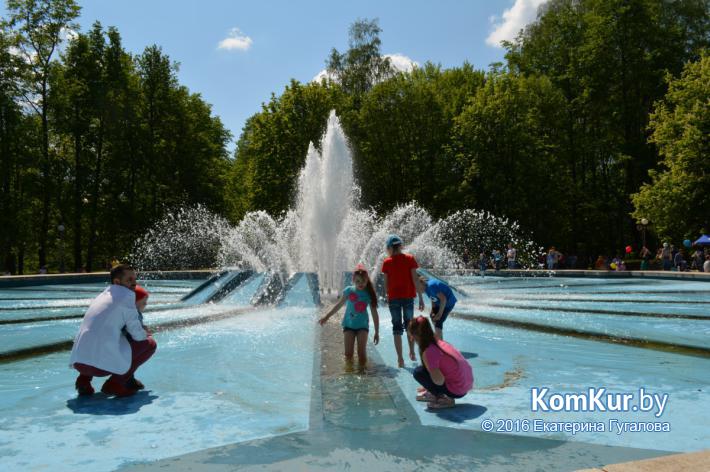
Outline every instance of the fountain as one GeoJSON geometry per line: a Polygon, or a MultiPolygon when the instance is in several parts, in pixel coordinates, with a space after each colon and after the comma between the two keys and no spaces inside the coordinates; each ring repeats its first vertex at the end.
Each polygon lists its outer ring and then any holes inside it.
{"type": "Polygon", "coordinates": [[[139,241],[134,259],[141,261],[172,261],[175,256],[181,261],[193,250],[205,250],[214,260],[212,265],[224,268],[280,273],[285,285],[287,276],[300,272],[317,273],[322,289],[340,289],[343,273],[351,270],[358,263],[364,263],[375,279],[385,256],[384,242],[388,234],[397,233],[404,239],[407,251],[415,255],[421,266],[437,269],[462,267],[460,256],[466,246],[473,252],[481,248],[503,248],[506,243],[512,241],[517,245],[519,257],[534,253],[537,248],[522,233],[518,224],[485,212],[469,210],[458,211],[441,220],[434,220],[427,211],[414,202],[402,205],[383,215],[359,205],[360,190],[354,179],[352,153],[335,111],[331,111],[319,151],[311,142],[299,180],[294,206],[279,219],[261,211],[250,212],[235,226],[229,226],[224,219],[211,214],[201,207],[169,214],[139,241]]]}
{"type": "Polygon", "coordinates": [[[89,398],[75,398],[74,377],[67,369],[68,351],[87,305],[107,282],[71,284],[38,276],[34,285],[0,288],[0,365],[3,463],[6,469],[111,470],[131,467],[201,469],[215,464],[230,468],[327,469],[372,463],[372,469],[449,469],[485,468],[567,470],[708,447],[706,393],[710,331],[707,325],[710,290],[703,280],[567,278],[563,285],[555,278],[455,277],[456,286],[474,296],[460,298],[454,315],[447,323],[446,337],[476,366],[476,388],[449,413],[433,414],[415,399],[416,382],[408,370],[399,369],[388,320],[380,320],[381,343],[370,347],[372,369],[362,374],[342,370],[339,325],[319,326],[318,275],[326,286],[339,289],[340,273],[363,261],[376,275],[383,257],[386,234],[398,232],[422,265],[435,271],[456,266],[461,248],[495,248],[513,240],[521,253],[534,254],[535,247],[521,239],[518,225],[484,212],[463,209],[438,221],[413,202],[381,215],[359,206],[350,153],[335,114],[331,114],[320,154],[311,145],[299,182],[298,198],[292,209],[279,219],[262,212],[249,213],[235,227],[200,206],[170,212],[140,240],[132,259],[141,268],[220,267],[210,280],[143,280],[152,296],[145,318],[158,339],[160,358],[141,367],[140,376],[149,388],[128,399],[109,399],[101,393],[89,398]],[[481,434],[483,421],[498,418],[520,418],[560,424],[608,424],[607,412],[564,411],[530,416],[531,385],[557,385],[569,392],[583,392],[591,385],[603,385],[616,392],[632,392],[643,385],[650,391],[669,393],[673,406],[660,419],[652,412],[620,412],[620,421],[669,425],[655,434],[620,434],[613,430],[539,432],[528,430],[481,434]],[[159,421],[171,415],[182,421],[159,421]]]}

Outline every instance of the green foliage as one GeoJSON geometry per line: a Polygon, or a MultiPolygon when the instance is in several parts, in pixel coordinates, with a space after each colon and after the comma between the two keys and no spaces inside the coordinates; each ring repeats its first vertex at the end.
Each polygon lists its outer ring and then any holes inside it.
{"type": "Polygon", "coordinates": [[[414,200],[424,205],[436,215],[442,215],[462,206],[457,202],[456,185],[460,172],[449,146],[453,121],[465,102],[483,84],[483,74],[467,66],[442,72],[439,67],[428,64],[422,69],[416,70],[411,74],[400,74],[376,85],[363,97],[359,109],[344,113],[344,124],[353,146],[357,174],[362,188],[364,204],[383,210],[388,210],[399,204],[414,200]]]}
{"type": "Polygon", "coordinates": [[[55,271],[63,260],[69,270],[104,268],[106,260],[126,255],[135,239],[167,209],[176,205],[201,203],[214,212],[226,212],[228,207],[225,189],[231,165],[226,146],[231,136],[201,97],[177,83],[175,64],[156,46],[150,46],[136,58],[124,50],[117,29],[104,30],[98,22],[86,33],[79,33],[67,42],[61,57],[56,57],[62,29],[71,27],[79,9],[70,1],[9,1],[10,18],[0,39],[0,218],[3,230],[0,235],[1,267],[8,272],[34,271],[46,263],[55,271]],[[66,228],[62,234],[57,229],[61,223],[66,228]]]}
{"type": "Polygon", "coordinates": [[[51,211],[51,197],[55,190],[53,185],[52,172],[56,165],[55,158],[50,151],[50,134],[48,116],[50,104],[49,97],[50,89],[49,80],[52,63],[63,33],[73,31],[77,26],[74,20],[78,17],[80,8],[74,0],[8,0],[7,7],[9,14],[9,21],[3,21],[3,26],[12,28],[14,46],[22,59],[19,63],[17,84],[24,102],[39,116],[41,127],[41,157],[39,169],[42,180],[40,190],[42,197],[41,213],[39,217],[39,266],[45,265],[47,260],[48,242],[51,211]]]}
{"type": "MultiPolygon", "coordinates": [[[[507,44],[507,65],[496,65],[489,72],[475,71],[469,64],[446,70],[429,63],[409,73],[396,73],[383,67],[387,60],[380,54],[380,28],[376,21],[359,20],[350,29],[350,49],[343,53],[334,50],[327,63],[332,80],[325,83],[337,98],[320,102],[311,113],[318,124],[324,122],[328,105],[336,108],[352,147],[363,204],[384,211],[415,199],[437,217],[468,207],[482,209],[517,220],[541,241],[584,254],[608,253],[641,237],[629,215],[633,208],[630,197],[660,160],[656,146],[648,140],[649,117],[654,102],[665,95],[665,74],[679,74],[685,62],[697,58],[710,39],[710,18],[707,0],[552,0],[545,5],[539,16],[515,41],[507,44]]],[[[308,138],[284,134],[290,128],[280,104],[292,94],[289,89],[250,119],[241,137],[231,187],[238,200],[232,215],[236,219],[249,210],[263,209],[276,214],[288,208],[292,190],[309,140],[317,143],[318,133],[310,133],[308,138]],[[299,151],[297,158],[286,158],[289,149],[299,151]]]]}
{"type": "MultiPolygon", "coordinates": [[[[662,0],[552,0],[546,4],[538,21],[533,23],[512,43],[507,44],[507,60],[512,71],[526,75],[546,75],[565,96],[569,119],[561,125],[565,133],[565,143],[559,150],[571,182],[568,191],[572,194],[569,221],[572,230],[567,245],[578,240],[586,250],[604,251],[630,243],[639,236],[629,215],[632,209],[629,195],[638,190],[648,171],[658,163],[657,150],[648,142],[647,127],[653,102],[661,98],[666,90],[665,73],[679,74],[686,61],[695,59],[710,40],[710,18],[707,0],[681,0],[670,2],[662,0]]],[[[559,245],[565,239],[553,238],[559,245]]]]}
{"type": "Polygon", "coordinates": [[[305,85],[293,80],[280,97],[272,97],[269,103],[264,104],[261,112],[253,116],[247,121],[238,142],[227,192],[231,200],[229,215],[232,221],[238,221],[248,211],[261,209],[273,214],[279,214],[291,205],[296,181],[305,160],[309,142],[319,143],[325,131],[327,118],[330,110],[337,106],[339,91],[326,85],[311,83],[305,85]]]}
{"type": "Polygon", "coordinates": [[[567,237],[567,196],[565,191],[570,185],[569,178],[560,155],[560,150],[563,145],[563,125],[567,119],[564,98],[547,77],[521,76],[512,73],[492,72],[487,78],[485,86],[479,89],[469,104],[457,118],[454,132],[458,151],[457,156],[464,175],[460,182],[461,198],[466,207],[484,208],[498,215],[512,218],[544,240],[567,237]]]}
{"type": "Polygon", "coordinates": [[[506,65],[496,65],[484,73],[467,63],[447,70],[429,62],[410,73],[396,73],[382,53],[378,20],[358,20],[350,27],[348,51],[333,50],[326,62],[330,80],[306,84],[292,81],[279,96],[274,95],[244,124],[233,159],[225,151],[231,136],[203,99],[178,83],[177,66],[157,45],[134,57],[124,50],[118,30],[96,24],[87,32],[78,34],[57,54],[62,32],[74,28],[79,8],[73,0],[10,0],[0,36],[0,266],[13,272],[33,270],[46,263],[55,269],[64,256],[70,269],[95,268],[108,259],[125,255],[134,239],[173,206],[199,204],[235,223],[253,209],[279,214],[291,206],[295,187],[310,144],[321,140],[331,108],[337,111],[351,144],[364,205],[384,211],[415,199],[436,217],[475,207],[515,220],[541,242],[593,256],[633,243],[639,237],[633,218],[648,218],[661,236],[679,239],[708,228],[708,131],[708,57],[701,52],[710,46],[710,2],[703,0],[551,0],[516,40],[507,44],[506,65]],[[60,222],[66,227],[64,235],[55,230],[60,222]]]}
{"type": "Polygon", "coordinates": [[[697,237],[700,231],[710,228],[710,110],[710,56],[704,55],[697,61],[687,64],[680,78],[668,77],[669,89],[665,97],[657,103],[651,119],[652,142],[656,144],[663,159],[661,169],[650,172],[651,182],[643,185],[640,191],[632,196],[635,207],[633,216],[638,219],[645,218],[650,219],[660,237],[676,240],[697,237]]]}

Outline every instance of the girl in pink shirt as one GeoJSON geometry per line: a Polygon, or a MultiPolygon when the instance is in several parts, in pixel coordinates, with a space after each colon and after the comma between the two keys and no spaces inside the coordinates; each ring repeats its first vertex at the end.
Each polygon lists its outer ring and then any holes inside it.
{"type": "Polygon", "coordinates": [[[455,399],[463,397],[473,386],[473,374],[471,366],[456,348],[442,340],[436,338],[433,330],[428,320],[420,315],[409,324],[409,332],[419,347],[421,361],[423,365],[416,368],[414,372],[414,379],[423,386],[418,389],[417,401],[427,401],[430,409],[448,408],[455,406],[455,399]]]}

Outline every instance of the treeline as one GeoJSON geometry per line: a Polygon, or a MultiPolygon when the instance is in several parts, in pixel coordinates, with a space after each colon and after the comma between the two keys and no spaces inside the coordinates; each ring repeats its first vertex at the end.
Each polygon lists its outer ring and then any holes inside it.
{"type": "Polygon", "coordinates": [[[226,149],[231,136],[201,97],[178,84],[176,64],[155,45],[136,55],[126,52],[118,30],[96,24],[87,32],[73,34],[80,9],[74,0],[8,0],[0,35],[0,272],[36,272],[40,267],[95,270],[131,251],[134,240],[173,206],[199,204],[236,224],[248,210],[265,210],[277,216],[290,206],[309,142],[320,142],[330,109],[336,109],[351,143],[364,205],[382,212],[414,199],[438,218],[471,207],[515,220],[540,243],[559,246],[566,253],[594,255],[639,242],[638,219],[647,218],[652,233],[678,241],[710,228],[710,112],[710,2],[706,0],[549,0],[537,19],[506,47],[505,62],[480,71],[468,64],[446,70],[429,62],[409,73],[396,72],[382,52],[377,21],[359,20],[352,25],[348,50],[333,50],[326,62],[329,78],[317,83],[291,82],[280,95],[274,95],[245,123],[232,160],[226,149]]]}
{"type": "Polygon", "coordinates": [[[134,239],[173,205],[201,203],[219,214],[228,211],[224,192],[231,161],[225,146],[232,137],[205,101],[177,82],[177,66],[157,45],[150,46],[137,56],[124,50],[119,32],[114,28],[105,29],[97,22],[87,33],[75,33],[80,7],[72,0],[9,0],[0,35],[0,271],[14,273],[35,272],[44,266],[53,271],[63,268],[74,271],[105,269],[107,261],[131,251],[134,239]]]}
{"type": "Polygon", "coordinates": [[[506,44],[506,64],[494,64],[485,72],[468,65],[447,69],[428,63],[410,73],[396,73],[381,54],[378,22],[361,20],[351,27],[349,48],[344,54],[334,49],[327,62],[330,79],[317,84],[293,82],[249,119],[239,140],[229,188],[233,196],[229,216],[236,221],[247,211],[264,208],[275,215],[288,208],[309,141],[318,142],[329,110],[335,107],[352,144],[363,204],[383,211],[414,199],[438,217],[463,208],[483,209],[516,220],[542,243],[556,245],[571,253],[594,255],[639,242],[636,219],[647,218],[659,236],[680,239],[697,235],[703,227],[710,228],[708,117],[709,84],[705,51],[710,44],[710,8],[707,0],[551,0],[515,41],[506,44]],[[671,81],[693,81],[692,89],[671,82],[672,95],[666,96],[671,81]],[[692,167],[671,164],[685,158],[692,167]],[[679,117],[673,110],[689,112],[679,117]]]}

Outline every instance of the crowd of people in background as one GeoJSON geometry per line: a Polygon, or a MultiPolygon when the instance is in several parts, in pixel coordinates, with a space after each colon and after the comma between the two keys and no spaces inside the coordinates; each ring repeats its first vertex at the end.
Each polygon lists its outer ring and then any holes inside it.
{"type": "MultiPolygon", "coordinates": [[[[584,268],[578,264],[579,260],[577,255],[571,254],[565,255],[554,246],[539,254],[536,263],[538,269],[556,270],[571,269],[610,270],[614,271],[639,270],[657,270],[685,272],[689,271],[710,272],[710,246],[700,247],[678,247],[665,241],[658,249],[655,254],[644,244],[636,254],[631,246],[627,246],[624,251],[620,251],[612,255],[598,255],[595,259],[590,255],[584,268]]],[[[471,269],[476,268],[483,275],[487,270],[516,269],[520,268],[517,251],[513,244],[509,243],[506,250],[493,249],[489,252],[481,248],[477,259],[473,261],[469,250],[465,249],[462,256],[463,268],[471,269]]]]}
{"type": "Polygon", "coordinates": [[[597,270],[611,270],[622,271],[627,270],[627,259],[637,262],[640,258],[639,270],[656,270],[684,272],[689,271],[710,272],[710,247],[684,248],[679,248],[665,241],[657,250],[655,254],[646,246],[642,246],[637,256],[627,249],[627,258],[623,257],[619,254],[612,258],[604,255],[599,255],[592,267],[597,270]]]}

